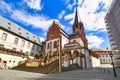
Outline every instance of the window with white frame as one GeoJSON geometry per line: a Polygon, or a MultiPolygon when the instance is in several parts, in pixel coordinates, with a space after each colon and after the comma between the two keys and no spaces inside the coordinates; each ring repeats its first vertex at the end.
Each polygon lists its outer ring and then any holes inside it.
{"type": "Polygon", "coordinates": [[[1,41],[2,40],[6,41],[7,37],[7,35],[8,34],[4,33],[2,35],[1,41]]]}
{"type": "Polygon", "coordinates": [[[25,45],[25,41],[23,40],[22,39],[21,47],[24,47],[25,45]]]}
{"type": "Polygon", "coordinates": [[[35,45],[33,43],[32,50],[35,50],[35,45]]]}
{"type": "Polygon", "coordinates": [[[20,39],[16,38],[15,37],[14,44],[18,44],[18,40],[20,39]]]}
{"type": "Polygon", "coordinates": [[[27,47],[29,50],[30,46],[30,43],[28,43],[27,47]]]}
{"type": "Polygon", "coordinates": [[[36,51],[39,51],[39,46],[37,45],[36,51]]]}

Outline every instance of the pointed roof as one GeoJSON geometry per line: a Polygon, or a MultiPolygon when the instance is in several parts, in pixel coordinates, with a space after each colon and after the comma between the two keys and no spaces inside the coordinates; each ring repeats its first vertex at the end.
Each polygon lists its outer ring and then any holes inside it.
{"type": "Polygon", "coordinates": [[[78,9],[76,8],[75,16],[74,23],[74,24],[78,24],[80,21],[80,17],[78,15],[78,9]]]}

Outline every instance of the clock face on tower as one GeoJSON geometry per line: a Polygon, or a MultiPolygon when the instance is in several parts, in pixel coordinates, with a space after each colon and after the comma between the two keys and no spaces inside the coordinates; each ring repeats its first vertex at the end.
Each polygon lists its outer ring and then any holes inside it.
{"type": "Polygon", "coordinates": [[[75,32],[78,33],[78,28],[75,28],[75,32]]]}

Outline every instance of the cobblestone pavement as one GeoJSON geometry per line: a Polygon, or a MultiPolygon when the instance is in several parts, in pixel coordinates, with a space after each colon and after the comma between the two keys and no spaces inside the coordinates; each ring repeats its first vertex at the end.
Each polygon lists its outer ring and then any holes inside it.
{"type": "Polygon", "coordinates": [[[120,79],[119,75],[118,77],[114,77],[114,76],[107,73],[106,73],[100,69],[87,69],[85,70],[77,70],[66,72],[54,74],[49,74],[49,75],[38,73],[34,73],[21,71],[13,70],[0,70],[0,80],[120,80],[120,79]]]}
{"type": "Polygon", "coordinates": [[[45,74],[37,73],[27,72],[14,70],[0,70],[0,80],[34,80],[38,78],[40,78],[46,76],[45,74]]]}
{"type": "Polygon", "coordinates": [[[100,69],[87,69],[85,70],[80,70],[72,71],[61,73],[50,75],[52,77],[67,78],[71,79],[75,80],[73,79],[78,80],[120,80],[120,76],[116,77],[114,77],[111,73],[111,75],[105,72],[100,69]]]}

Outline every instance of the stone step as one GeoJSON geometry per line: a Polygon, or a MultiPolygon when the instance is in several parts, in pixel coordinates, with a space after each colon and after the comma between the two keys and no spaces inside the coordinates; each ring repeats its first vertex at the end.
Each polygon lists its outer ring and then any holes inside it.
{"type": "MultiPolygon", "coordinates": [[[[58,65],[58,60],[57,60],[52,63],[44,66],[34,67],[26,67],[25,64],[20,65],[12,68],[12,69],[17,70],[26,71],[31,72],[42,73],[46,74],[51,73],[53,73],[57,72],[59,72],[54,70],[55,71],[53,72],[53,68],[54,69],[57,67],[58,67],[59,63],[58,65]],[[51,71],[52,71],[52,72],[51,72],[51,71]]],[[[57,70],[58,69],[56,69],[56,70],[57,70]]]]}
{"type": "Polygon", "coordinates": [[[67,67],[63,67],[62,69],[63,73],[64,71],[68,71],[80,69],[80,67],[76,64],[72,64],[67,67]]]}

